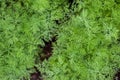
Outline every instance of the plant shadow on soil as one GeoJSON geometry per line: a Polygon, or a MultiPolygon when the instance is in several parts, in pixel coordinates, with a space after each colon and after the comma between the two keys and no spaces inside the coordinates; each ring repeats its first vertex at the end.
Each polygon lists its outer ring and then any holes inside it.
{"type": "MultiPolygon", "coordinates": [[[[38,45],[40,46],[38,46],[41,50],[42,48],[42,54],[39,55],[39,59],[41,63],[42,62],[46,59],[47,61],[50,57],[51,55],[52,57],[52,53],[53,47],[52,49],[53,46],[52,45],[55,41],[56,43],[56,36],[52,37],[51,40],[47,41],[46,41],[43,39],[42,39],[45,45],[45,46],[38,45]]],[[[30,74],[30,80],[44,80],[42,77],[42,76],[41,72],[36,68],[38,67],[34,67],[35,71],[35,72],[30,74]]]]}
{"type": "Polygon", "coordinates": [[[120,69],[119,69],[114,76],[113,80],[120,80],[120,69]]]}

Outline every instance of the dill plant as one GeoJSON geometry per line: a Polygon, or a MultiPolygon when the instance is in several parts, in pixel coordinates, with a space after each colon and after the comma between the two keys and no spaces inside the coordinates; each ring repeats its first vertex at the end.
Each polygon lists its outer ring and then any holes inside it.
{"type": "MultiPolygon", "coordinates": [[[[41,71],[42,77],[46,80],[63,80],[61,79],[68,80],[112,80],[116,71],[120,68],[119,61],[120,63],[120,51],[119,34],[120,26],[119,28],[120,21],[119,23],[120,17],[120,5],[119,0],[77,0],[73,0],[71,4],[69,0],[30,0],[0,0],[0,80],[21,80],[24,78],[28,80],[30,79],[30,73],[36,71],[32,68],[35,66],[41,71]],[[57,41],[53,45],[53,55],[49,59],[42,62],[42,64],[38,61],[36,65],[35,61],[38,56],[37,46],[40,45],[44,46],[43,38],[46,42],[52,39],[50,38],[54,36],[57,35],[57,41]]],[[[42,52],[41,50],[40,48],[40,52],[42,52]]]]}
{"type": "Polygon", "coordinates": [[[40,45],[44,45],[44,43],[42,40],[42,39],[49,40],[52,35],[54,34],[52,34],[56,29],[54,28],[53,30],[54,25],[53,21],[52,23],[48,16],[49,14],[46,10],[47,7],[49,10],[49,1],[47,0],[35,0],[35,2],[32,2],[32,0],[0,0],[0,79],[3,80],[21,80],[24,78],[27,80],[31,79],[30,78],[30,73],[34,72],[34,71],[33,67],[36,65],[35,62],[37,55],[38,57],[38,53],[37,46],[40,45]]]}
{"type": "MultiPolygon", "coordinates": [[[[120,50],[119,35],[119,33],[120,35],[118,23],[119,25],[119,13],[120,13],[118,9],[120,9],[119,4],[112,0],[111,1],[107,0],[102,1],[98,0],[88,0],[82,1],[80,0],[79,2],[81,6],[78,7],[82,9],[81,13],[77,13],[77,11],[75,13],[67,24],[63,25],[60,31],[59,31],[56,44],[54,44],[53,56],[47,61],[44,62],[43,65],[44,66],[42,70],[47,74],[44,76],[46,80],[63,80],[61,79],[68,80],[113,80],[115,74],[120,67],[119,62],[120,55],[120,50]]],[[[73,10],[77,10],[77,8],[76,9],[73,10]]]]}

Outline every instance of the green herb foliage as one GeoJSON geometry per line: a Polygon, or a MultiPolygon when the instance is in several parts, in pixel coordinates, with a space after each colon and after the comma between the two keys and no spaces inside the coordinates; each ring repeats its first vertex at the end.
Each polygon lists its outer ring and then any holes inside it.
{"type": "Polygon", "coordinates": [[[43,67],[44,65],[43,71],[47,72],[47,77],[45,74],[45,79],[48,80],[113,80],[115,73],[120,67],[119,63],[120,53],[120,45],[118,40],[119,38],[119,22],[120,16],[119,12],[120,13],[118,9],[120,9],[119,4],[117,3],[113,0],[103,0],[105,1],[99,0],[84,0],[86,1],[81,1],[79,2],[81,6],[78,7],[73,10],[76,10],[70,21],[65,25],[64,24],[58,34],[58,39],[56,43],[54,46],[53,55],[49,60],[44,62],[43,67]],[[77,12],[78,8],[82,9],[81,13],[74,14],[77,12]]]}
{"type": "Polygon", "coordinates": [[[42,42],[43,37],[45,40],[49,40],[52,35],[53,31],[55,31],[54,25],[49,18],[49,14],[46,10],[47,7],[49,10],[49,6],[45,6],[48,4],[48,1],[42,0],[35,0],[35,3],[34,3],[30,0],[4,0],[0,1],[0,41],[0,79],[3,80],[19,80],[25,77],[26,79],[29,78],[29,73],[33,73],[33,69],[32,69],[35,65],[35,60],[37,55],[37,48],[38,44],[44,45],[43,40],[42,42]],[[48,13],[43,13],[46,12],[48,13]]]}
{"type": "Polygon", "coordinates": [[[120,44],[119,40],[120,28],[120,1],[118,0],[61,0],[7,0],[0,0],[0,80],[21,80],[24,78],[28,80],[30,79],[30,73],[35,71],[33,68],[35,65],[40,71],[44,80],[113,80],[114,75],[120,67],[120,44]],[[41,48],[39,51],[37,47],[39,45],[46,46],[42,40],[48,41],[51,40],[51,37],[56,36],[57,34],[57,41],[53,44],[53,48],[52,55],[49,59],[44,61],[40,64],[39,61],[35,63],[36,60],[39,56],[38,51],[42,54],[41,48]]]}

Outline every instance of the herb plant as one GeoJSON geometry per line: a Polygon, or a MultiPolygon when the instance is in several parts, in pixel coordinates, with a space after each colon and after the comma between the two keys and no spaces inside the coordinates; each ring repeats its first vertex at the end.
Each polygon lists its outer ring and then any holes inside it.
{"type": "Polygon", "coordinates": [[[120,62],[120,23],[120,4],[119,0],[33,0],[0,0],[0,80],[30,80],[31,76],[31,73],[35,72],[34,66],[40,71],[43,79],[46,80],[63,80],[61,79],[68,80],[113,80],[116,73],[120,66],[119,62],[120,62]],[[40,55],[43,54],[43,48],[51,40],[52,48],[51,54],[53,55],[48,58],[50,59],[45,59],[44,61],[40,61],[40,55]],[[52,43],[52,37],[56,37],[56,41],[52,43]],[[42,47],[37,48],[41,45],[42,47]]]}

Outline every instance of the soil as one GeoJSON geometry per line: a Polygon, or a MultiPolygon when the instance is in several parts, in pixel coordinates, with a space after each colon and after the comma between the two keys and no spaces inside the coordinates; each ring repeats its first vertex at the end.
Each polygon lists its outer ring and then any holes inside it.
{"type": "Polygon", "coordinates": [[[37,68],[38,67],[34,67],[34,70],[35,68],[36,72],[32,73],[31,74],[30,80],[43,80],[41,73],[37,68]]]}
{"type": "Polygon", "coordinates": [[[45,41],[43,38],[43,40],[45,44],[45,46],[44,47],[40,46],[41,49],[42,47],[42,54],[40,56],[40,61],[44,61],[45,59],[48,60],[51,55],[52,57],[52,52],[53,48],[52,43],[54,43],[56,41],[56,37],[51,37],[53,38],[49,41],[45,41]]]}
{"type": "Polygon", "coordinates": [[[115,75],[113,80],[120,80],[120,71],[119,69],[115,75]]]}
{"type": "MultiPolygon", "coordinates": [[[[52,46],[53,48],[52,43],[54,43],[56,41],[56,37],[51,37],[53,38],[49,41],[45,41],[43,38],[43,40],[45,44],[45,46],[41,47],[43,46],[40,46],[38,47],[42,49],[42,54],[40,54],[40,61],[42,62],[46,59],[47,61],[50,57],[51,55],[52,57],[52,50],[53,50],[52,46]]],[[[36,68],[38,67],[34,67],[35,71],[35,72],[30,74],[31,76],[30,80],[43,80],[41,72],[36,68]]]]}

